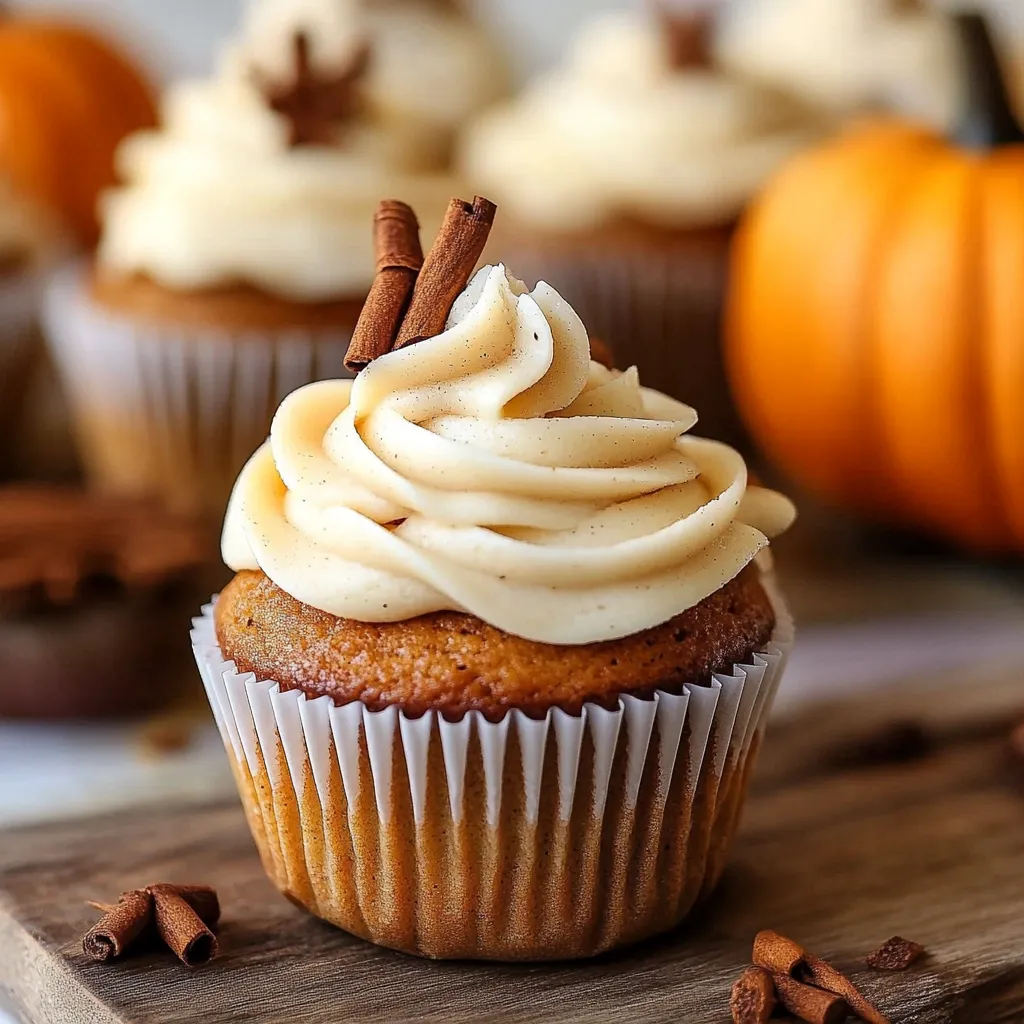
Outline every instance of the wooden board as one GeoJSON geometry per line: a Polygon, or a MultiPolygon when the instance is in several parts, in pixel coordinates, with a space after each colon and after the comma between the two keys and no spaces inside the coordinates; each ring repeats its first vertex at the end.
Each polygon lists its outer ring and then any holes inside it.
{"type": "Polygon", "coordinates": [[[1024,705],[1018,667],[996,664],[942,692],[900,689],[899,696],[826,708],[773,728],[730,869],[718,895],[700,916],[676,933],[631,951],[582,964],[511,966],[420,961],[373,947],[310,918],[277,895],[264,879],[239,810],[234,804],[179,811],[156,809],[0,835],[0,990],[30,1024],[157,1024],[247,1022],[274,1024],[500,1021],[589,1023],[629,1021],[723,1024],[730,985],[749,958],[751,938],[762,926],[788,933],[847,969],[897,1024],[1018,1024],[1024,1020],[1024,785],[1009,766],[1004,737],[1024,705]],[[159,880],[204,881],[218,886],[225,910],[221,957],[207,968],[188,971],[167,955],[142,955],[114,965],[92,964],[81,955],[80,936],[96,917],[84,900],[114,898],[119,890],[159,880]],[[879,975],[858,965],[858,959],[895,933],[924,943],[931,956],[904,974],[879,975]],[[905,763],[878,763],[877,737],[900,719],[923,725],[931,750],[905,763]]]}

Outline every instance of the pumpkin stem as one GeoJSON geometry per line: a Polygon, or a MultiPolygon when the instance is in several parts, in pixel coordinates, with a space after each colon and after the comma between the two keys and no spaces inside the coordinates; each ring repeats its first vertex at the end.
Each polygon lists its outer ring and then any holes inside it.
{"type": "Polygon", "coordinates": [[[997,52],[985,16],[975,12],[962,12],[955,15],[964,61],[965,92],[963,110],[959,127],[955,134],[956,141],[965,148],[986,150],[1000,146],[1024,142],[1024,133],[1015,116],[997,52]]]}

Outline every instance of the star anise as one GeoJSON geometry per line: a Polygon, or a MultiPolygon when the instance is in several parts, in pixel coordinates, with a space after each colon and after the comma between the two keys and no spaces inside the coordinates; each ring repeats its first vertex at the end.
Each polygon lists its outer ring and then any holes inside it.
{"type": "Polygon", "coordinates": [[[710,10],[681,10],[667,0],[656,0],[653,6],[668,48],[671,65],[677,69],[707,67],[711,62],[711,43],[714,27],[714,21],[710,10]]]}
{"type": "Polygon", "coordinates": [[[288,83],[271,83],[260,79],[259,84],[269,107],[289,121],[289,146],[294,147],[305,145],[330,144],[337,141],[340,127],[356,113],[360,104],[359,84],[367,69],[371,51],[366,43],[357,48],[345,67],[330,76],[324,76],[311,66],[309,37],[305,31],[298,31],[292,36],[294,75],[288,83]]]}

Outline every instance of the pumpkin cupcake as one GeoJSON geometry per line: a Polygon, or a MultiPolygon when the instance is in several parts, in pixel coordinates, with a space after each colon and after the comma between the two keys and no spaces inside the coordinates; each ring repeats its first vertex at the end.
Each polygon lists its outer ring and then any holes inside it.
{"type": "Polygon", "coordinates": [[[727,7],[715,47],[720,62],[732,72],[794,95],[835,123],[878,109],[892,110],[940,129],[953,129],[964,99],[964,67],[951,15],[920,0],[751,0],[727,7]]]}
{"type": "Polygon", "coordinates": [[[576,40],[563,67],[538,79],[515,99],[486,113],[467,129],[461,152],[466,179],[496,197],[507,215],[495,233],[489,253],[534,279],[555,280],[592,330],[610,344],[624,366],[636,363],[645,382],[700,406],[703,432],[718,439],[736,440],[740,433],[726,388],[719,347],[720,314],[726,279],[727,253],[737,215],[778,163],[814,138],[819,124],[798,102],[730,75],[714,65],[711,50],[713,27],[708,16],[672,16],[666,12],[660,20],[634,12],[609,13],[591,22],[576,40]]]}
{"type": "Polygon", "coordinates": [[[455,10],[429,4],[368,5],[261,0],[251,6],[238,38],[228,46],[212,79],[173,86],[164,100],[162,127],[128,139],[119,156],[124,185],[105,198],[103,235],[96,263],[55,283],[48,310],[52,340],[75,410],[83,454],[92,480],[107,491],[158,495],[177,508],[221,517],[231,484],[244,461],[265,436],[272,413],[285,394],[307,381],[337,374],[375,267],[367,224],[378,199],[394,190],[416,197],[427,231],[436,229],[453,186],[447,164],[454,122],[489,97],[495,80],[480,31],[455,10]]]}
{"type": "Polygon", "coordinates": [[[95,496],[74,488],[20,484],[0,488],[0,665],[0,717],[66,718],[124,716],[160,707],[188,688],[188,649],[175,634],[175,619],[186,615],[206,579],[202,567],[209,562],[201,535],[192,525],[151,506],[95,496]]]}
{"type": "Polygon", "coordinates": [[[636,369],[614,372],[591,360],[586,329],[569,304],[546,283],[530,291],[500,265],[484,267],[467,283],[494,207],[479,199],[472,207],[454,201],[438,239],[417,273],[411,213],[392,203],[378,220],[380,271],[353,343],[356,380],[329,380],[298,389],[280,406],[269,439],[242,471],[229,506],[221,549],[236,577],[195,623],[192,642],[264,865],[281,892],[313,913],[374,942],[421,955],[517,960],[588,956],[673,927],[712,889],[721,873],[793,631],[764,559],[769,537],[788,527],[795,513],[785,497],[748,485],[742,457],[722,444],[686,435],[697,417],[688,406],[639,385],[636,369]]]}

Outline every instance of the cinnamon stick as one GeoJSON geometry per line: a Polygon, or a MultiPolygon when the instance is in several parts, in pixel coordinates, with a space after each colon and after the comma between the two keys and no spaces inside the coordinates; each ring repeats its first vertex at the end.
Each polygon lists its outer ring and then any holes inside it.
{"type": "Polygon", "coordinates": [[[730,1006],[733,1024],[768,1024],[777,1004],[775,985],[771,974],[760,967],[748,967],[735,983],[731,991],[730,1006]]]}
{"type": "Polygon", "coordinates": [[[798,943],[769,929],[761,930],[754,938],[752,962],[772,973],[792,976],[797,969],[803,965],[806,952],[798,943]]]}
{"type": "Polygon", "coordinates": [[[120,956],[152,924],[153,910],[153,900],[149,892],[141,889],[122,893],[116,906],[107,908],[103,918],[87,932],[83,939],[83,950],[87,956],[97,960],[104,961],[120,956]]]}
{"type": "Polygon", "coordinates": [[[815,985],[843,998],[852,1013],[867,1024],[890,1024],[888,1018],[863,996],[853,983],[832,965],[811,953],[807,953],[805,959],[808,978],[815,985]]]}
{"type": "Polygon", "coordinates": [[[805,983],[810,983],[842,998],[848,1005],[850,1011],[867,1024],[890,1024],[887,1018],[863,996],[852,982],[832,965],[811,953],[794,941],[771,930],[763,930],[754,939],[753,962],[775,974],[788,976],[805,983]]]}
{"type": "Polygon", "coordinates": [[[773,979],[779,1002],[790,1013],[807,1024],[839,1024],[847,1018],[848,1008],[844,1000],[835,994],[797,981],[786,975],[775,975],[773,979]]]}
{"type": "Polygon", "coordinates": [[[171,889],[187,903],[196,913],[205,925],[212,928],[219,922],[221,913],[219,899],[216,890],[209,886],[195,885],[166,885],[162,883],[148,887],[151,893],[158,888],[166,888],[171,889]]]}
{"type": "Polygon", "coordinates": [[[376,275],[356,325],[344,362],[349,371],[358,372],[376,358],[390,351],[395,343],[402,320],[424,261],[419,234],[419,225],[414,211],[406,203],[396,200],[382,200],[374,215],[374,243],[376,263],[376,275]]]}
{"type": "Polygon", "coordinates": [[[455,300],[465,287],[483,252],[494,218],[496,207],[490,200],[477,196],[471,204],[459,199],[451,199],[442,227],[423,263],[396,340],[395,349],[439,334],[444,330],[448,315],[455,300]]]}
{"type": "MultiPolygon", "coordinates": [[[[162,940],[187,966],[198,966],[206,963],[216,955],[218,948],[217,940],[193,906],[181,893],[179,887],[161,884],[151,886],[149,890],[152,897],[156,927],[162,940]]],[[[219,917],[219,906],[216,912],[219,917]]],[[[194,891],[191,896],[195,899],[194,891]]]]}

